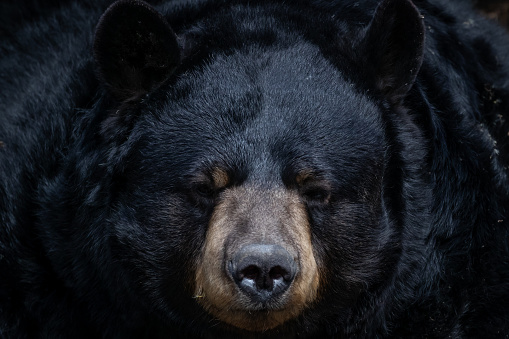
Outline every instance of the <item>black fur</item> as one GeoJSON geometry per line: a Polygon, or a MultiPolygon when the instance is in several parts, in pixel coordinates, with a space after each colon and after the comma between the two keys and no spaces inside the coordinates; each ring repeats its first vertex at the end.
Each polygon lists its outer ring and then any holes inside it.
{"type": "Polygon", "coordinates": [[[101,17],[109,5],[108,1],[50,1],[47,9],[29,0],[3,3],[0,12],[0,306],[0,336],[7,338],[59,337],[78,338],[174,337],[381,338],[503,338],[509,334],[509,124],[509,39],[501,29],[475,15],[461,0],[382,0],[286,1],[208,0],[151,2],[155,9],[139,1],[118,2],[105,13],[125,13],[101,17]],[[298,190],[293,175],[301,169],[312,169],[327,185],[328,203],[323,203],[301,191],[311,226],[313,247],[323,277],[318,299],[297,318],[262,334],[244,332],[208,316],[194,299],[192,288],[195,260],[200,254],[213,206],[202,203],[194,178],[216,166],[228,169],[232,186],[251,185],[298,190]],[[143,23],[143,31],[133,28],[138,20],[143,23]]]}

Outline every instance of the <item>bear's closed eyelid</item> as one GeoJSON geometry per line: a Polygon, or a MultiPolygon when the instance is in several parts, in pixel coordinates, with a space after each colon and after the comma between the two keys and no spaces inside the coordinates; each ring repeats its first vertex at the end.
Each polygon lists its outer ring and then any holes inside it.
{"type": "Polygon", "coordinates": [[[324,186],[311,186],[303,189],[301,194],[305,199],[305,200],[309,202],[325,204],[329,202],[331,195],[331,191],[327,188],[324,186]]]}

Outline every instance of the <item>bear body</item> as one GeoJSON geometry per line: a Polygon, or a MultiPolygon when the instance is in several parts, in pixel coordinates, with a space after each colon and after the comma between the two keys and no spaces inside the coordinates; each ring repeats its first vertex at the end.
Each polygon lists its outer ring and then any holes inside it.
{"type": "Polygon", "coordinates": [[[509,334],[509,105],[509,39],[501,29],[478,16],[461,1],[417,0],[246,1],[242,0],[159,1],[149,4],[138,0],[98,1],[53,1],[42,7],[34,1],[3,4],[0,27],[0,327],[1,338],[143,338],[273,338],[503,338],[509,334]]]}

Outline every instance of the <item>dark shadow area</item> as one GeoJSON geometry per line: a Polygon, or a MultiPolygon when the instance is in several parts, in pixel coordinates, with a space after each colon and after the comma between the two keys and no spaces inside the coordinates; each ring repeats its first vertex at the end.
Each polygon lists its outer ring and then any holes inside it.
{"type": "Polygon", "coordinates": [[[499,22],[499,23],[509,29],[509,0],[474,0],[476,7],[482,11],[486,16],[499,22]]]}

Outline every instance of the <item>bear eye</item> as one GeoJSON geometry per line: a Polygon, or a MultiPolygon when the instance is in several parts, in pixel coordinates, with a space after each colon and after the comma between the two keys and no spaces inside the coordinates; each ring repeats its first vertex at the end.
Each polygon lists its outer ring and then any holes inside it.
{"type": "Polygon", "coordinates": [[[198,183],[195,187],[195,192],[200,196],[204,198],[213,198],[216,192],[212,186],[208,183],[198,183]]]}
{"type": "Polygon", "coordinates": [[[306,187],[302,189],[302,193],[301,194],[306,201],[314,203],[324,204],[328,203],[328,202],[330,198],[330,194],[329,190],[324,187],[318,186],[312,186],[310,187],[306,187]]]}
{"type": "Polygon", "coordinates": [[[228,187],[231,181],[230,177],[227,171],[220,167],[216,166],[209,169],[199,171],[192,176],[191,180],[192,184],[190,192],[189,192],[197,202],[203,205],[209,206],[224,189],[228,187]]]}
{"type": "Polygon", "coordinates": [[[329,202],[331,194],[330,187],[327,182],[319,178],[316,174],[309,170],[305,170],[300,172],[295,178],[295,182],[302,197],[307,203],[316,204],[325,204],[329,202]]]}

